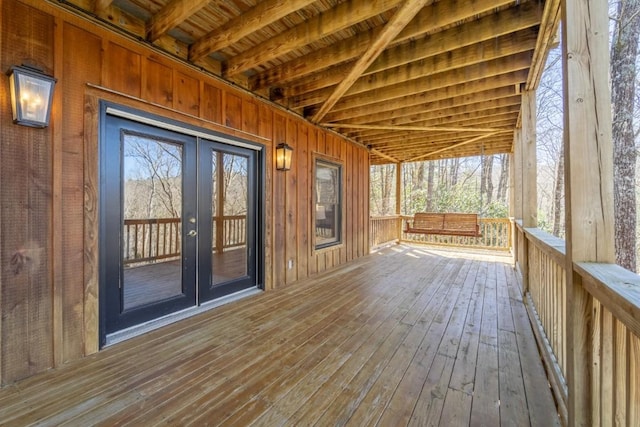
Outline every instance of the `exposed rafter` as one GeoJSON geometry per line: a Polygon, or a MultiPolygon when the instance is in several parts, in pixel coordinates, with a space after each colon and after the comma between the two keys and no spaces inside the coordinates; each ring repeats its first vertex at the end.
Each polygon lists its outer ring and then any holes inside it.
{"type": "Polygon", "coordinates": [[[519,84],[525,81],[527,76],[526,69],[472,82],[456,84],[422,92],[414,93],[392,100],[386,100],[364,106],[357,106],[330,114],[325,117],[325,121],[329,122],[353,119],[357,117],[365,117],[378,113],[393,112],[402,108],[408,108],[430,102],[436,102],[453,98],[469,96],[486,91],[497,92],[496,97],[515,95],[515,83],[519,84]]]}
{"type": "Polygon", "coordinates": [[[168,31],[181,23],[190,16],[196,13],[203,7],[211,1],[209,0],[173,0],[168,3],[156,14],[152,17],[147,26],[147,40],[154,42],[168,31]]]}
{"type": "Polygon", "coordinates": [[[490,128],[478,128],[456,127],[437,127],[415,126],[403,126],[381,125],[368,125],[336,124],[326,123],[322,126],[333,128],[352,129],[363,129],[386,130],[409,131],[418,131],[422,132],[427,131],[454,132],[496,132],[496,129],[490,128]]]}
{"type": "Polygon", "coordinates": [[[347,75],[337,86],[325,102],[313,116],[312,121],[316,122],[320,121],[335,104],[351,87],[361,75],[378,56],[396,36],[426,4],[433,0],[407,0],[404,4],[394,15],[371,45],[365,52],[356,62],[351,70],[347,75]]]}
{"type": "Polygon", "coordinates": [[[244,52],[229,59],[226,64],[225,76],[232,76],[263,63],[276,58],[295,49],[308,44],[367,19],[379,14],[396,6],[401,0],[348,0],[332,9],[310,19],[304,23],[290,29],[244,52]]]}
{"type": "Polygon", "coordinates": [[[93,11],[96,15],[100,16],[104,14],[104,13],[111,5],[113,1],[114,0],[94,0],[93,11]]]}
{"type": "MultiPolygon", "coordinates": [[[[420,78],[388,86],[346,97],[334,106],[333,111],[337,111],[375,103],[382,99],[386,102],[393,99],[424,91],[424,88],[441,88],[495,76],[509,72],[527,69],[531,62],[531,53],[526,52],[517,55],[467,67],[420,78]]],[[[311,98],[308,93],[303,97],[296,97],[288,106],[295,107],[322,103],[329,96],[327,89],[311,94],[315,98],[311,98]],[[323,100],[318,103],[317,99],[323,100]]]]}
{"type": "MultiPolygon", "coordinates": [[[[476,22],[472,22],[462,28],[456,27],[440,32],[432,33],[437,29],[476,15],[490,3],[485,1],[478,3],[479,10],[463,3],[448,7],[450,14],[427,23],[412,37],[419,37],[428,33],[430,34],[410,43],[398,44],[397,38],[394,42],[395,47],[386,50],[363,74],[367,74],[427,57],[533,26],[540,22],[540,8],[529,3],[502,12],[496,16],[489,16],[476,22]]],[[[328,68],[346,61],[354,60],[361,55],[378,35],[380,28],[376,28],[301,57],[265,71],[251,78],[251,89],[259,89],[273,85],[279,85],[328,68]]],[[[436,4],[424,8],[422,14],[427,10],[434,15],[442,12],[443,6],[436,4]]],[[[494,2],[495,7],[500,6],[504,1],[494,2]]],[[[339,73],[347,71],[334,70],[339,73]]]]}
{"type": "MultiPolygon", "coordinates": [[[[417,61],[399,66],[362,77],[350,87],[347,94],[351,95],[403,82],[481,63],[533,50],[535,46],[537,35],[533,30],[527,29],[513,34],[486,41],[473,46],[468,46],[453,50],[417,61]]],[[[326,78],[316,77],[306,84],[297,84],[283,93],[287,97],[294,96],[331,86],[341,78],[341,70],[328,69],[325,74],[326,78]]]]}
{"type": "Polygon", "coordinates": [[[229,21],[220,27],[212,31],[192,45],[190,49],[189,56],[190,60],[197,60],[213,52],[221,50],[229,46],[252,33],[261,29],[282,18],[287,15],[305,7],[314,2],[316,0],[267,0],[259,3],[253,8],[241,15],[229,21]]]}
{"type": "MultiPolygon", "coordinates": [[[[66,0],[59,5],[85,11],[90,19],[97,18],[135,38],[149,41],[158,54],[162,51],[246,89],[312,121],[316,121],[357,143],[370,148],[370,160],[375,163],[408,161],[417,157],[435,159],[474,154],[482,148],[486,154],[512,150],[513,137],[504,131],[518,127],[522,99],[521,90],[535,90],[544,67],[544,59],[556,40],[560,0],[259,0],[226,2],[219,0],[66,0]],[[486,139],[475,139],[498,131],[502,132],[486,139]]],[[[250,123],[253,113],[242,105],[228,106],[224,97],[203,108],[216,108],[238,117],[237,123],[250,123]]],[[[194,102],[202,102],[202,86],[191,88],[194,102]]],[[[144,60],[140,64],[144,80],[145,71],[153,58],[144,60]]],[[[166,82],[180,85],[175,75],[166,82]]]]}
{"type": "MultiPolygon", "coordinates": [[[[469,144],[498,135],[501,132],[495,132],[483,135],[446,147],[415,157],[408,161],[416,161],[426,157],[429,157],[447,150],[449,150],[463,146],[469,144]]],[[[512,132],[510,131],[502,131],[505,132],[512,132]]]]}

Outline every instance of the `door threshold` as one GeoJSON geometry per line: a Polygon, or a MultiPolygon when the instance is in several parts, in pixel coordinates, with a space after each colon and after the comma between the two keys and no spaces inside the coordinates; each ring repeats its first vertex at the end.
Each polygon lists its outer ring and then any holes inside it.
{"type": "Polygon", "coordinates": [[[242,290],[207,302],[195,307],[192,307],[179,311],[118,331],[106,335],[106,342],[103,348],[110,346],[129,339],[179,321],[210,310],[223,305],[263,292],[261,288],[255,287],[242,290]]]}

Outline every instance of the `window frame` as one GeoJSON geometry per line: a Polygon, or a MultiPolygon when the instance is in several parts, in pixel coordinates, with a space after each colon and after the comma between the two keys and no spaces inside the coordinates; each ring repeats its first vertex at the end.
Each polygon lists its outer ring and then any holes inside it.
{"type": "Polygon", "coordinates": [[[312,195],[310,208],[312,217],[311,226],[311,231],[313,238],[313,251],[321,251],[327,249],[334,249],[344,245],[344,183],[344,163],[339,159],[316,153],[314,152],[311,185],[311,189],[312,195]],[[318,193],[316,190],[317,177],[319,166],[325,166],[329,168],[336,168],[338,177],[337,190],[337,208],[335,211],[337,224],[334,228],[336,236],[335,240],[329,241],[318,242],[317,227],[317,219],[318,193]]]}

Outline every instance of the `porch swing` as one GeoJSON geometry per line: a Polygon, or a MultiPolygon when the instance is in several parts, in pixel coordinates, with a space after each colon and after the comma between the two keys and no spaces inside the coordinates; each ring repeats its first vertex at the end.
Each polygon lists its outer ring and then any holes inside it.
{"type": "MultiPolygon", "coordinates": [[[[473,237],[483,237],[480,231],[479,214],[475,213],[445,213],[423,212],[421,213],[415,213],[412,221],[407,219],[404,231],[408,233],[473,237]]],[[[481,181],[484,174],[484,144],[482,144],[481,151],[481,181]]],[[[482,206],[482,191],[480,194],[481,201],[480,205],[482,206]]]]}

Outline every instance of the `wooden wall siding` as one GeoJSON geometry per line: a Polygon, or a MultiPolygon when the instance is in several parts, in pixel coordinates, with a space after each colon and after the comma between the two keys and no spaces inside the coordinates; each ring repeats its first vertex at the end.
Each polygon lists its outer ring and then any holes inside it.
{"type": "MultiPolygon", "coordinates": [[[[0,273],[0,341],[2,348],[0,359],[0,377],[10,379],[25,377],[51,367],[53,358],[52,339],[51,226],[52,201],[51,196],[52,175],[51,146],[53,132],[51,128],[44,130],[12,125],[8,78],[2,79],[0,118],[2,135],[0,146],[0,273]]],[[[0,68],[4,71],[27,60],[52,74],[54,67],[54,54],[51,42],[54,37],[54,19],[46,14],[31,10],[23,5],[12,4],[5,1],[0,5],[3,17],[0,47],[0,68]]]]}
{"type": "Polygon", "coordinates": [[[0,291],[0,384],[6,384],[96,351],[98,343],[96,222],[97,190],[97,100],[103,98],[195,125],[265,144],[265,288],[270,289],[289,284],[368,253],[368,186],[369,158],[366,150],[258,99],[108,30],[70,14],[49,3],[33,0],[5,0],[1,2],[2,36],[0,40],[2,70],[26,61],[36,62],[58,78],[51,126],[44,131],[11,125],[7,79],[3,80],[0,95],[1,162],[0,167],[0,246],[1,250],[0,291]],[[313,249],[311,204],[312,162],[314,152],[337,158],[344,166],[344,196],[345,210],[344,245],[320,252],[313,249]],[[274,171],[272,147],[283,140],[294,147],[293,169],[287,173],[274,171]],[[31,261],[16,274],[11,259],[19,249],[31,255],[31,261]]]}

